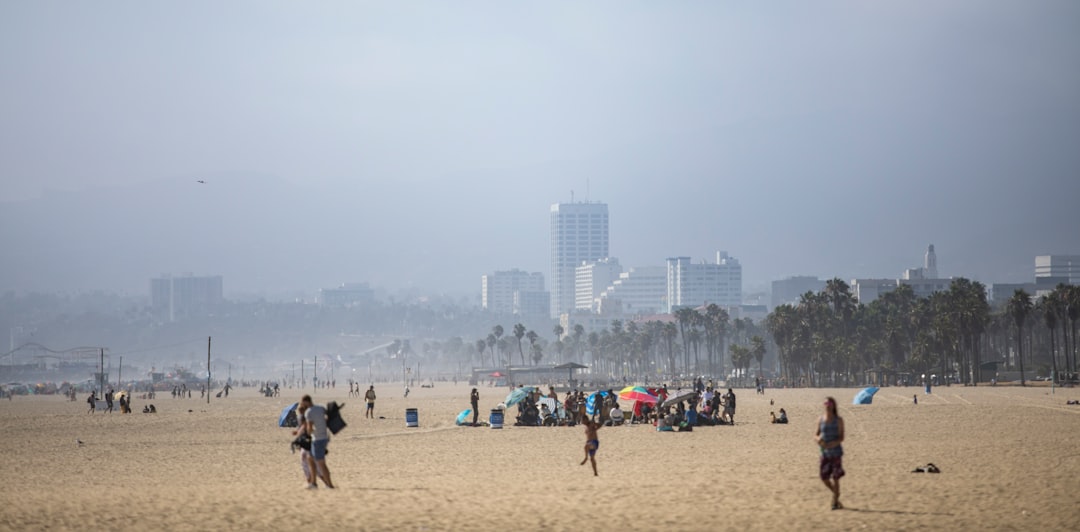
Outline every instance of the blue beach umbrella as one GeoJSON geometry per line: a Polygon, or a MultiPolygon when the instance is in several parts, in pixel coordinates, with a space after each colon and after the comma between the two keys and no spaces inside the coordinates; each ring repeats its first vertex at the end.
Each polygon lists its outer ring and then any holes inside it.
{"type": "Polygon", "coordinates": [[[294,403],[284,408],[279,418],[279,427],[297,427],[299,423],[298,422],[296,410],[298,406],[298,403],[294,403]]]}
{"type": "Polygon", "coordinates": [[[610,394],[606,391],[600,391],[592,394],[587,397],[586,402],[586,414],[590,416],[595,415],[597,406],[598,398],[603,398],[610,394]]]}
{"type": "Polygon", "coordinates": [[[510,392],[504,401],[505,406],[508,407],[515,405],[524,400],[527,395],[535,390],[535,388],[530,386],[517,388],[510,392]]]}
{"type": "Polygon", "coordinates": [[[456,421],[456,425],[460,426],[466,424],[466,420],[468,416],[472,413],[472,409],[465,409],[457,416],[456,421]]]}
{"type": "Polygon", "coordinates": [[[864,389],[857,393],[853,400],[853,404],[871,404],[874,394],[878,391],[879,387],[869,387],[864,389]]]}

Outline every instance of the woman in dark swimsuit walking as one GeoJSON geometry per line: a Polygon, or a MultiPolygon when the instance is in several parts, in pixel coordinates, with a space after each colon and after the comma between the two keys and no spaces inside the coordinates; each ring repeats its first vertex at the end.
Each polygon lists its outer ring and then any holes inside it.
{"type": "Polygon", "coordinates": [[[837,412],[837,407],[835,399],[827,396],[825,403],[825,414],[820,417],[815,435],[815,441],[819,446],[821,454],[820,461],[820,477],[824,484],[829,488],[833,495],[831,508],[835,510],[844,508],[839,500],[840,490],[839,479],[845,475],[842,465],[844,430],[844,422],[837,412]]]}

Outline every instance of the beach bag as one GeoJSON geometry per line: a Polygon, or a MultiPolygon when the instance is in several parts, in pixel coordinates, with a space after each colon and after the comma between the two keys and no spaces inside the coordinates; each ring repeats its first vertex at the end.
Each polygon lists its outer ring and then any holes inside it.
{"type": "Polygon", "coordinates": [[[295,438],[291,444],[291,448],[294,453],[297,447],[310,451],[312,441],[310,435],[305,433],[300,435],[295,438]]]}
{"type": "Polygon", "coordinates": [[[327,404],[327,427],[332,434],[336,434],[346,426],[346,423],[340,415],[340,411],[344,404],[338,405],[336,402],[332,401],[327,404]]]}

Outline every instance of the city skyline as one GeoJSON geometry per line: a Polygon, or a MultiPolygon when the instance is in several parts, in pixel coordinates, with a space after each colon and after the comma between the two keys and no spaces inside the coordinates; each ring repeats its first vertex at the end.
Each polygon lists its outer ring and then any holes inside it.
{"type": "Polygon", "coordinates": [[[932,242],[941,254],[940,276],[963,276],[986,283],[1028,281],[1034,255],[1077,253],[1080,191],[1080,68],[1080,3],[985,1],[932,6],[890,3],[855,8],[841,3],[511,6],[487,2],[457,9],[443,6],[235,4],[211,10],[200,4],[78,4],[59,9],[38,2],[0,5],[0,75],[4,88],[0,140],[0,290],[145,292],[145,279],[166,271],[223,275],[230,293],[287,297],[349,282],[364,282],[398,294],[450,293],[476,302],[478,274],[516,268],[550,274],[550,235],[542,214],[553,203],[602,200],[611,206],[610,252],[628,267],[659,265],[671,255],[703,259],[724,248],[741,260],[745,291],[766,291],[771,281],[799,274],[841,279],[896,277],[932,242]]]}

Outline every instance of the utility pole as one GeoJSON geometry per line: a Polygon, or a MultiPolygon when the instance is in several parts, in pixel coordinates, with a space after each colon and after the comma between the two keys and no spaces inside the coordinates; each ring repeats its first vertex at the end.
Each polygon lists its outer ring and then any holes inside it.
{"type": "Polygon", "coordinates": [[[99,381],[99,392],[103,397],[104,391],[104,367],[103,356],[104,348],[101,348],[100,353],[99,381]]]}
{"type": "Polygon", "coordinates": [[[208,336],[207,364],[207,378],[206,395],[206,399],[208,404],[210,403],[211,389],[210,382],[211,384],[211,341],[212,337],[208,336]]]}

